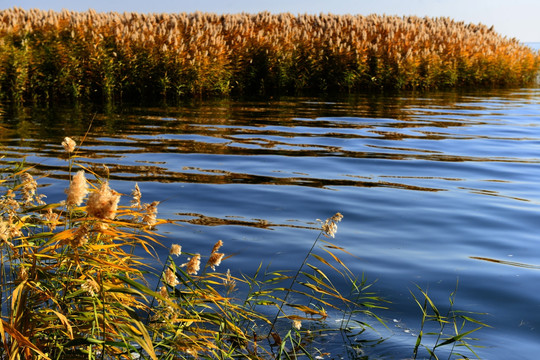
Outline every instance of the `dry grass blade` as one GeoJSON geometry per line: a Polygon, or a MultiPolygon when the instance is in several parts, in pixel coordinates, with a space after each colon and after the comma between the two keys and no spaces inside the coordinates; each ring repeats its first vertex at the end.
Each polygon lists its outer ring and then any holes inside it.
{"type": "MultiPolygon", "coordinates": [[[[8,335],[13,339],[15,347],[18,348],[20,347],[22,349],[27,348],[39,355],[43,359],[51,359],[26,337],[22,334],[14,327],[6,322],[2,319],[2,326],[8,335]]],[[[21,355],[19,351],[15,353],[20,356],[21,355]]]]}

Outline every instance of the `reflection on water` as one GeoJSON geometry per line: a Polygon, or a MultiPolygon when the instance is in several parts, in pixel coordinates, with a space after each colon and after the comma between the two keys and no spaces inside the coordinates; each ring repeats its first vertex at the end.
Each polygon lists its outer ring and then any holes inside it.
{"type": "Polygon", "coordinates": [[[494,263],[525,268],[538,270],[540,269],[540,265],[536,265],[528,264],[512,261],[503,260],[483,257],[471,256],[471,259],[473,259],[485,261],[494,263]]]}
{"type": "Polygon", "coordinates": [[[368,355],[384,353],[386,358],[410,357],[420,316],[408,290],[416,283],[430,288],[430,295],[444,307],[458,277],[460,285],[455,306],[490,314],[489,323],[495,327],[477,335],[487,347],[478,353],[488,359],[513,358],[519,348],[521,358],[534,358],[540,349],[537,341],[540,325],[538,279],[538,259],[540,244],[538,225],[540,162],[540,90],[534,89],[508,91],[420,94],[362,95],[331,99],[291,98],[267,101],[243,101],[221,100],[186,103],[178,106],[93,108],[84,106],[65,108],[11,107],[4,105],[0,109],[0,164],[23,160],[35,168],[31,171],[49,176],[40,180],[41,190],[52,201],[63,200],[69,168],[61,143],[65,135],[83,143],[77,151],[77,162],[103,177],[108,166],[112,186],[127,197],[136,181],[142,189],[144,201],[160,201],[160,216],[177,220],[182,226],[162,226],[166,241],[179,242],[188,253],[211,247],[218,238],[225,242],[224,251],[234,255],[225,265],[248,273],[262,262],[280,268],[291,268],[291,264],[299,264],[318,233],[316,219],[328,217],[338,211],[345,214],[335,241],[353,255],[345,263],[356,273],[377,281],[377,292],[393,302],[389,311],[379,314],[388,320],[391,337],[373,348],[362,348],[368,355]]]}
{"type": "MultiPolygon", "coordinates": [[[[220,226],[229,225],[253,227],[267,229],[272,229],[278,227],[287,227],[303,229],[308,229],[318,231],[319,227],[317,226],[307,226],[295,225],[291,223],[280,223],[282,224],[270,223],[264,219],[257,219],[245,220],[241,218],[230,216],[222,218],[206,216],[202,214],[190,213],[180,213],[176,214],[180,217],[179,221],[197,225],[212,226],[220,226]]],[[[289,222],[294,222],[294,220],[289,220],[289,222]]]]}

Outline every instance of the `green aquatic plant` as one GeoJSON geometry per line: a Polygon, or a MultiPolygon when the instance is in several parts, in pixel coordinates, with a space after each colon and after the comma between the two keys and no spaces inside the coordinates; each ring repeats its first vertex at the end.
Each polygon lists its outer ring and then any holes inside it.
{"type": "Polygon", "coordinates": [[[415,360],[419,355],[420,349],[424,349],[429,355],[429,359],[440,359],[437,355],[441,347],[450,348],[448,359],[453,355],[468,359],[467,354],[462,353],[458,348],[465,348],[477,358],[479,357],[474,350],[475,345],[471,344],[478,338],[471,337],[472,334],[488,325],[472,317],[480,314],[461,311],[454,308],[458,285],[456,282],[456,287],[449,297],[450,306],[444,315],[429,296],[427,290],[423,290],[420,286],[416,285],[421,296],[417,297],[412,290],[411,293],[414,300],[421,310],[421,321],[419,334],[417,336],[413,354],[415,360]]]}

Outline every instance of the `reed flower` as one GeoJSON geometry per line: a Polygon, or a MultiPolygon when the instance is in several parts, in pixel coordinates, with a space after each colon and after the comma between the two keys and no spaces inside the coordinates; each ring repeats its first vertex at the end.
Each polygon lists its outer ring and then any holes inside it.
{"type": "Polygon", "coordinates": [[[155,201],[150,204],[144,204],[143,207],[144,215],[142,221],[146,224],[151,227],[155,225],[157,221],[157,206],[159,203],[159,201],[155,201]]]}
{"type": "Polygon", "coordinates": [[[78,206],[82,204],[84,198],[88,193],[88,185],[85,176],[84,170],[79,170],[73,177],[72,181],[71,181],[68,189],[66,189],[67,198],[66,205],[69,206],[78,206]]]}
{"type": "MultiPolygon", "coordinates": [[[[166,286],[161,286],[159,293],[163,298],[168,299],[169,299],[169,293],[166,286]]],[[[158,303],[162,306],[166,305],[165,304],[164,300],[158,299],[158,303]]]]}
{"type": "Polygon", "coordinates": [[[21,266],[18,269],[18,279],[22,281],[24,281],[28,279],[28,272],[26,268],[27,267],[21,266]]]}
{"type": "Polygon", "coordinates": [[[0,200],[0,210],[7,213],[11,215],[13,215],[19,210],[20,206],[18,202],[15,198],[15,194],[10,188],[6,193],[4,197],[0,200]]]}
{"type": "Polygon", "coordinates": [[[69,137],[65,137],[63,143],[62,141],[62,146],[63,146],[66,152],[70,153],[74,152],[76,146],[76,142],[72,139],[69,137]]]}
{"type": "Polygon", "coordinates": [[[215,271],[215,267],[219,266],[225,254],[223,253],[213,252],[210,257],[207,264],[211,269],[215,271]]]}
{"type": "Polygon", "coordinates": [[[174,272],[169,268],[165,271],[164,278],[166,283],[172,287],[174,287],[179,284],[179,282],[174,272]]]}
{"type": "Polygon", "coordinates": [[[108,182],[103,182],[99,190],[91,193],[88,199],[87,204],[87,211],[89,215],[101,219],[114,219],[117,211],[118,205],[120,198],[120,194],[110,188],[108,182]]]}
{"type": "Polygon", "coordinates": [[[36,199],[39,204],[44,204],[44,202],[40,200],[43,196],[36,197],[37,183],[30,173],[26,172],[21,175],[22,181],[22,186],[21,191],[23,199],[24,204],[28,204],[32,202],[33,199],[36,199]]]}
{"type": "Polygon", "coordinates": [[[167,288],[164,286],[161,287],[159,292],[162,297],[167,298],[169,297],[169,294],[167,288]]]}
{"type": "Polygon", "coordinates": [[[187,265],[187,273],[191,275],[196,275],[200,269],[200,254],[196,254],[186,263],[182,264],[181,267],[186,267],[187,265]]]}
{"type": "Polygon", "coordinates": [[[170,253],[171,255],[175,255],[177,256],[181,255],[181,246],[177,244],[173,244],[172,246],[171,244],[170,253]]]}
{"type": "Polygon", "coordinates": [[[10,234],[9,223],[5,221],[2,219],[0,219],[0,241],[2,244],[5,243],[9,243],[10,238],[10,234]]]}
{"type": "Polygon", "coordinates": [[[320,219],[316,220],[321,223],[321,228],[325,236],[334,238],[337,231],[337,223],[341,221],[343,217],[342,213],[337,212],[333,217],[326,219],[323,223],[320,219]]]}
{"type": "Polygon", "coordinates": [[[81,288],[92,296],[96,296],[99,292],[100,291],[100,287],[98,283],[93,279],[87,279],[82,285],[81,283],[81,288]]]}
{"type": "Polygon", "coordinates": [[[142,195],[139,187],[137,183],[136,182],[135,187],[131,194],[132,198],[131,203],[131,207],[134,208],[140,209],[142,208],[141,203],[141,197],[142,195]]]}
{"type": "Polygon", "coordinates": [[[20,227],[25,225],[20,221],[18,221],[16,225],[13,220],[14,216],[10,214],[8,217],[7,227],[8,233],[9,238],[12,239],[22,236],[23,236],[23,234],[20,229],[22,228],[20,227]]]}
{"type": "Polygon", "coordinates": [[[109,166],[108,168],[105,164],[101,165],[103,166],[105,174],[105,178],[109,179],[108,178],[110,177],[110,171],[109,166]]]}
{"type": "Polygon", "coordinates": [[[88,235],[89,231],[87,227],[83,225],[76,230],[74,234],[71,242],[71,246],[76,249],[84,245],[88,242],[88,235]]]}
{"type": "Polygon", "coordinates": [[[292,326],[297,330],[300,330],[302,326],[302,324],[300,320],[293,320],[292,326]]]}
{"type": "Polygon", "coordinates": [[[47,211],[47,212],[45,215],[45,219],[47,220],[50,231],[53,232],[56,228],[59,223],[60,223],[59,220],[60,215],[58,213],[54,213],[50,207],[47,211]]]}
{"type": "Polygon", "coordinates": [[[221,240],[219,240],[214,246],[211,252],[212,254],[218,251],[219,250],[222,245],[223,247],[223,241],[221,240]]]}
{"type": "Polygon", "coordinates": [[[228,294],[232,293],[236,288],[236,282],[232,276],[231,275],[230,269],[228,269],[226,273],[226,277],[223,282],[224,287],[225,286],[227,293],[228,294]]]}

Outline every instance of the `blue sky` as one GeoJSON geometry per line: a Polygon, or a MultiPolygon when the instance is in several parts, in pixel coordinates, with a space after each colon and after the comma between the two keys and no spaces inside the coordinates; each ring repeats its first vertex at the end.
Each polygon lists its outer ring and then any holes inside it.
{"type": "Polygon", "coordinates": [[[68,0],[24,0],[18,1],[0,0],[0,7],[5,9],[16,6],[26,9],[34,8],[60,10],[63,8],[71,10],[83,11],[92,8],[98,11],[113,11],[122,12],[126,11],[145,12],[190,12],[199,11],[220,13],[255,12],[260,11],[302,13],[368,14],[373,13],[393,15],[447,16],[457,20],[474,23],[482,23],[489,26],[493,25],[496,31],[507,37],[514,37],[524,42],[540,42],[540,0],[299,0],[295,1],[291,0],[96,0],[90,1],[68,0]]]}

